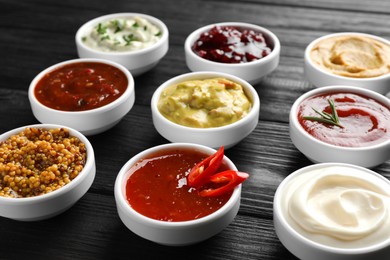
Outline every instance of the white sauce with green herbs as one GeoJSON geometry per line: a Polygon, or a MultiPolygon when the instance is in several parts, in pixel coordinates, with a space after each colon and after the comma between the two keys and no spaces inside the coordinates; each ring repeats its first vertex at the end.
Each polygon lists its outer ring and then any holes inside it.
{"type": "Polygon", "coordinates": [[[162,31],[157,27],[144,18],[138,17],[126,17],[122,18],[113,19],[98,23],[88,34],[82,37],[82,41],[88,46],[96,50],[109,52],[112,51],[118,52],[133,51],[143,49],[152,45],[159,41],[162,35],[162,31]]]}

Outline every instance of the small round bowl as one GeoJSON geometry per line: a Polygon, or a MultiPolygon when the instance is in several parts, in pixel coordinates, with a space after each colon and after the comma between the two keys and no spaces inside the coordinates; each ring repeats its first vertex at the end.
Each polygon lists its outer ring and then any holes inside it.
{"type": "Polygon", "coordinates": [[[135,77],[144,73],[150,70],[165,56],[168,51],[169,45],[169,32],[167,26],[160,20],[154,17],[145,14],[137,13],[115,13],[98,17],[86,23],[79,28],[76,34],[75,38],[78,54],[80,58],[97,58],[110,60],[121,64],[129,70],[132,74],[135,77]],[[83,37],[96,26],[101,22],[119,18],[125,18],[127,17],[140,17],[146,19],[161,30],[162,34],[161,39],[154,44],[143,49],[131,51],[118,52],[112,51],[109,52],[97,50],[90,47],[83,43],[83,37]]]}
{"type": "MultiPolygon", "coordinates": [[[[308,194],[306,189],[308,185],[315,195],[319,191],[314,190],[316,187],[320,189],[324,186],[313,186],[312,181],[316,181],[325,173],[329,172],[347,174],[351,176],[363,179],[361,185],[369,187],[368,182],[375,184],[381,192],[385,196],[389,196],[390,185],[390,181],[374,171],[355,165],[339,163],[321,163],[308,166],[297,170],[285,178],[278,187],[274,197],[273,208],[273,215],[275,231],[282,244],[293,254],[300,259],[304,260],[309,259],[327,260],[330,259],[338,260],[375,259],[381,260],[388,259],[390,252],[390,236],[387,232],[390,223],[389,214],[385,216],[388,220],[384,219],[379,229],[374,229],[375,234],[367,232],[366,236],[362,236],[356,239],[347,240],[337,239],[326,234],[335,230],[329,231],[328,225],[330,221],[326,220],[323,229],[315,223],[309,225],[307,230],[316,229],[323,234],[311,233],[299,225],[311,223],[305,220],[299,223],[296,223],[290,212],[291,208],[290,201],[295,205],[296,203],[294,191],[303,191],[302,200],[303,206],[306,201],[307,213],[310,219],[316,214],[316,210],[320,211],[316,219],[321,219],[326,212],[333,216],[341,213],[332,209],[327,203],[335,203],[335,200],[327,201],[322,204],[318,201],[314,206],[307,201],[311,193],[308,194]],[[383,234],[380,239],[374,236],[379,233],[383,234]],[[306,187],[301,186],[302,180],[305,180],[306,187]],[[341,170],[335,172],[334,167],[341,170]],[[306,178],[310,178],[309,182],[306,178]]],[[[347,203],[342,203],[341,195],[338,199],[343,212],[351,210],[351,215],[356,212],[354,207],[348,207],[347,203]]],[[[356,213],[356,217],[360,220],[361,216],[370,217],[374,217],[367,213],[356,213]]],[[[333,185],[337,187],[337,181],[327,183],[329,190],[333,185]]],[[[339,217],[339,223],[335,224],[337,231],[341,229],[339,226],[343,220],[339,217]]],[[[379,204],[377,204],[378,208],[372,205],[371,211],[379,210],[379,204]]],[[[352,201],[359,198],[345,197],[346,200],[352,201]]],[[[320,201],[320,197],[313,195],[312,199],[320,201]]],[[[360,226],[353,230],[357,232],[364,228],[360,226]]],[[[344,230],[351,231],[352,227],[345,227],[344,230]]],[[[384,211],[389,211],[388,205],[385,205],[384,211]]],[[[331,192],[338,192],[335,187],[331,192]]],[[[359,208],[359,203],[356,203],[356,208],[359,208]]],[[[307,216],[302,214],[302,220],[307,216]]],[[[350,185],[346,182],[342,182],[347,186],[350,185]]],[[[364,224],[370,225],[372,223],[365,223],[363,219],[364,224]]],[[[364,204],[368,202],[368,197],[364,204]]],[[[359,188],[356,192],[360,192],[359,188]]],[[[292,210],[296,210],[294,206],[292,210]]]]}
{"type": "Polygon", "coordinates": [[[258,122],[260,110],[260,100],[256,90],[255,90],[251,84],[235,76],[223,73],[215,72],[194,72],[190,73],[184,74],[175,77],[165,82],[157,88],[152,97],[151,106],[153,122],[156,129],[163,137],[172,142],[189,142],[208,146],[216,149],[223,145],[227,149],[228,149],[235,145],[251,133],[256,127],[258,122]],[[161,114],[158,108],[158,101],[163,90],[168,87],[183,81],[215,78],[222,77],[242,85],[246,94],[252,100],[252,107],[250,112],[243,118],[231,124],[219,127],[203,128],[188,127],[173,122],[169,120],[161,114]]]}
{"type": "Polygon", "coordinates": [[[274,33],[263,27],[256,25],[247,23],[235,22],[227,22],[221,23],[211,24],[200,28],[191,33],[187,38],[185,42],[185,52],[186,64],[191,71],[211,71],[227,73],[237,76],[247,81],[252,84],[256,84],[266,75],[272,72],[279,65],[280,47],[280,41],[274,33]],[[249,29],[263,33],[264,36],[272,49],[272,52],[267,56],[258,60],[245,63],[232,64],[216,62],[208,60],[197,55],[192,49],[193,44],[199,37],[203,33],[209,30],[215,26],[231,26],[249,29]]]}
{"type": "Polygon", "coordinates": [[[383,38],[368,34],[353,32],[345,32],[341,33],[337,33],[326,35],[316,39],[310,43],[307,47],[305,51],[304,58],[304,73],[307,80],[316,87],[328,86],[331,85],[346,85],[355,86],[363,88],[372,90],[377,92],[383,94],[390,92],[390,73],[384,74],[380,76],[365,78],[359,78],[343,76],[337,75],[326,69],[322,68],[317,64],[313,61],[310,54],[312,49],[320,42],[334,37],[345,36],[352,36],[365,37],[381,42],[390,47],[390,41],[383,38]]]}
{"type": "Polygon", "coordinates": [[[32,111],[37,120],[43,123],[58,124],[67,126],[75,129],[88,136],[98,134],[111,128],[117,124],[131,109],[135,101],[134,79],[127,69],[121,65],[111,61],[99,59],[73,59],[56,64],[40,72],[32,81],[29,87],[28,95],[32,111]],[[47,74],[65,65],[81,63],[84,62],[94,62],[106,64],[117,68],[124,73],[128,81],[128,86],[124,93],[118,98],[112,102],[98,108],[82,111],[65,111],[53,109],[42,104],[36,97],[34,93],[37,83],[47,74]]]}
{"type": "MultiPolygon", "coordinates": [[[[126,196],[126,184],[130,174],[128,171],[136,162],[145,157],[156,152],[166,149],[180,148],[197,150],[205,153],[209,155],[213,154],[217,151],[205,146],[186,143],[174,143],[161,145],[150,148],[134,156],[121,168],[116,179],[114,190],[116,203],[119,216],[122,221],[127,228],[142,238],[152,241],[159,244],[171,246],[183,246],[197,243],[205,240],[219,233],[233,221],[238,212],[240,205],[241,185],[238,185],[234,190],[229,200],[219,209],[213,213],[198,219],[186,221],[172,222],[156,220],[145,216],[134,210],[127,201],[126,196]]],[[[224,161],[230,169],[237,170],[236,166],[225,155],[224,161]]]]}
{"type": "Polygon", "coordinates": [[[341,92],[354,93],[371,98],[390,108],[390,100],[384,96],[373,91],[357,87],[349,86],[327,86],[325,87],[317,88],[307,92],[298,98],[294,103],[291,108],[289,117],[290,135],[291,140],[298,150],[299,150],[309,159],[314,163],[323,162],[335,162],[356,164],[357,165],[370,168],[381,164],[390,159],[390,139],[378,144],[362,147],[344,147],[331,144],[321,141],[317,139],[304,130],[298,120],[298,109],[303,100],[315,95],[333,92],[341,92]]]}
{"type": "Polygon", "coordinates": [[[91,186],[94,180],[96,171],[94,151],[92,146],[86,137],[76,130],[61,125],[49,124],[36,124],[17,128],[0,135],[0,142],[6,140],[11,136],[19,133],[28,127],[35,128],[43,128],[47,129],[62,128],[68,129],[71,136],[74,136],[78,138],[85,144],[87,152],[87,158],[83,169],[76,178],[74,178],[71,182],[60,188],[49,193],[33,197],[21,198],[10,198],[0,196],[0,216],[21,221],[35,221],[47,219],[53,217],[62,213],[74,205],[88,190],[91,186]]]}

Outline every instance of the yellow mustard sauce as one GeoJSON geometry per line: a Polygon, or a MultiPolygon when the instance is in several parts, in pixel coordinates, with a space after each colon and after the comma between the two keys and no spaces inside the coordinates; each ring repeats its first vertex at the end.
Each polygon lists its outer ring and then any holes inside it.
{"type": "Polygon", "coordinates": [[[246,94],[242,86],[232,81],[222,78],[213,78],[209,79],[185,81],[168,87],[162,92],[158,102],[158,108],[162,115],[171,121],[184,126],[199,128],[207,128],[224,126],[235,122],[246,116],[252,108],[252,103],[246,94]]]}

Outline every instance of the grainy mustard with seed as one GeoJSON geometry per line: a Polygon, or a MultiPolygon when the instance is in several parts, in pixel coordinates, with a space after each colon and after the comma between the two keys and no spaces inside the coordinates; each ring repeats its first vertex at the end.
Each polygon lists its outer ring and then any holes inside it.
{"type": "Polygon", "coordinates": [[[17,134],[11,136],[6,140],[0,142],[0,196],[17,198],[26,197],[32,197],[48,193],[58,189],[69,183],[78,176],[83,169],[87,158],[87,153],[85,145],[79,138],[70,135],[69,130],[63,128],[47,129],[29,127],[17,134]]]}

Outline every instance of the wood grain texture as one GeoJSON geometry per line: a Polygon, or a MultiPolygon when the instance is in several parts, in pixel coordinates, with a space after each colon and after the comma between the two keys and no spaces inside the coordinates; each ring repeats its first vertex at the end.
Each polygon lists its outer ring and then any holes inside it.
{"type": "MultiPolygon", "coordinates": [[[[165,22],[170,32],[169,52],[154,69],[135,79],[136,102],[133,108],[118,125],[104,133],[89,137],[95,151],[97,170],[95,181],[86,195],[67,212],[48,220],[36,222],[21,222],[0,218],[0,259],[127,259],[155,259],[164,256],[174,259],[296,259],[278,240],[273,227],[273,200],[276,189],[282,180],[292,172],[312,163],[292,145],[289,135],[288,117],[291,105],[302,94],[313,88],[304,78],[303,57],[306,46],[317,37],[333,32],[356,31],[375,34],[386,38],[390,38],[390,2],[378,0],[368,1],[342,0],[250,0],[229,1],[225,0],[191,0],[179,1],[127,0],[105,1],[74,0],[64,1],[35,0],[27,1],[0,0],[0,48],[3,52],[0,62],[0,133],[25,125],[38,123],[31,112],[27,92],[30,82],[40,71],[56,63],[77,57],[74,37],[78,28],[90,19],[107,14],[119,12],[138,12],[153,15],[165,22]],[[184,41],[191,32],[201,26],[222,21],[236,21],[254,23],[269,28],[279,37],[282,45],[280,63],[277,69],[255,86],[261,101],[260,120],[255,130],[239,144],[225,152],[241,171],[250,172],[250,177],[243,185],[240,211],[234,222],[218,235],[199,244],[187,247],[169,247],[158,245],[140,238],[128,230],[122,223],[117,215],[113,191],[116,175],[124,164],[134,155],[150,147],[168,142],[154,128],[151,115],[150,101],[154,91],[160,84],[174,76],[189,72],[184,59],[184,41]]],[[[373,169],[390,179],[390,161],[373,169]]]]}

